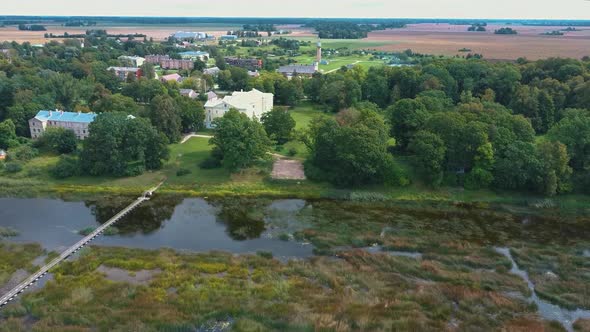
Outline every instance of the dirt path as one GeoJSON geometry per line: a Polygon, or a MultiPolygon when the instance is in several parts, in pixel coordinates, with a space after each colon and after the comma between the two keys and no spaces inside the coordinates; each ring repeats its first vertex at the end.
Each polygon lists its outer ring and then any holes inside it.
{"type": "Polygon", "coordinates": [[[305,180],[306,178],[304,171],[303,163],[301,161],[297,160],[284,159],[280,158],[275,161],[273,165],[273,169],[271,175],[272,179],[289,180],[305,180]]]}
{"type": "Polygon", "coordinates": [[[196,138],[211,138],[214,136],[208,135],[196,134],[193,133],[185,135],[181,141],[181,144],[183,144],[187,142],[190,139],[195,137],[196,138]]]}

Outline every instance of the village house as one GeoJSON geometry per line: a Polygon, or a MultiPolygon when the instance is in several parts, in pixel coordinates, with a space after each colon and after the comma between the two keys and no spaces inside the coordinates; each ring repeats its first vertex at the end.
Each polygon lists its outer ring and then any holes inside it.
{"type": "Polygon", "coordinates": [[[225,60],[227,64],[234,66],[243,68],[251,70],[260,69],[262,68],[263,64],[262,60],[253,58],[247,58],[229,57],[225,57],[224,60],[225,60]]]}
{"type": "Polygon", "coordinates": [[[228,111],[233,108],[245,114],[250,118],[255,118],[260,119],[263,113],[271,111],[273,107],[273,101],[274,95],[271,93],[264,93],[258,90],[254,89],[248,92],[234,92],[231,96],[227,96],[222,99],[217,98],[208,101],[205,105],[205,113],[206,115],[205,124],[207,128],[212,128],[214,119],[221,117],[228,111]]]}
{"type": "Polygon", "coordinates": [[[192,89],[180,89],[180,94],[183,96],[190,97],[188,98],[194,99],[198,98],[199,94],[192,89]]]}
{"type": "Polygon", "coordinates": [[[1,149],[0,150],[0,161],[5,160],[7,156],[7,155],[6,151],[5,151],[1,149]]]}
{"type": "Polygon", "coordinates": [[[276,71],[289,79],[295,76],[306,77],[310,77],[319,70],[318,63],[317,62],[312,65],[303,65],[299,64],[282,66],[276,71]]]}
{"type": "Polygon", "coordinates": [[[213,100],[218,99],[218,95],[214,92],[212,91],[208,91],[206,95],[207,95],[207,100],[209,101],[213,100]]]}
{"type": "Polygon", "coordinates": [[[118,60],[122,62],[125,66],[134,67],[139,67],[143,65],[145,61],[145,58],[137,56],[129,56],[123,55],[118,57],[118,60]]]}
{"type": "Polygon", "coordinates": [[[112,72],[113,70],[115,74],[120,80],[125,81],[130,74],[137,79],[141,78],[143,73],[141,69],[142,68],[128,67],[110,67],[106,69],[112,72]]]}
{"type": "Polygon", "coordinates": [[[47,128],[57,127],[72,130],[76,135],[78,139],[84,139],[88,137],[89,133],[89,124],[93,122],[97,115],[93,113],[67,112],[56,110],[40,110],[35,117],[29,120],[29,124],[31,136],[34,139],[39,138],[44,133],[47,128]]]}
{"type": "Polygon", "coordinates": [[[212,68],[207,68],[203,70],[203,73],[214,77],[218,75],[221,70],[217,67],[210,67],[212,68]]]}
{"type": "Polygon", "coordinates": [[[179,83],[181,83],[183,79],[184,78],[180,75],[176,73],[173,74],[165,75],[160,78],[161,82],[165,83],[171,81],[175,81],[179,83]]]}

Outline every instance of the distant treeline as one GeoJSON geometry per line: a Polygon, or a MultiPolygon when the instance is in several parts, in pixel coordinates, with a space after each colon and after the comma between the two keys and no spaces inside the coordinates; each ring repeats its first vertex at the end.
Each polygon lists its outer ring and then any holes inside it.
{"type": "Polygon", "coordinates": [[[46,31],[47,29],[42,25],[38,25],[34,24],[30,25],[24,24],[19,24],[18,27],[19,30],[24,31],[46,31]]]}
{"type": "Polygon", "coordinates": [[[355,39],[366,38],[369,32],[377,30],[383,30],[389,28],[400,28],[405,27],[406,24],[402,22],[392,22],[377,24],[359,24],[351,22],[334,22],[316,21],[306,25],[306,26],[315,28],[320,38],[331,39],[355,39]]]}
{"type": "Polygon", "coordinates": [[[517,31],[511,28],[507,27],[503,28],[501,28],[494,31],[495,34],[514,35],[518,34],[517,33],[517,31]]]}
{"type": "Polygon", "coordinates": [[[97,24],[97,22],[91,21],[75,20],[73,21],[69,21],[64,23],[63,25],[67,27],[75,27],[92,26],[96,26],[97,24]]]}
{"type": "Polygon", "coordinates": [[[44,38],[58,38],[63,39],[72,38],[81,39],[89,37],[99,38],[103,37],[112,38],[143,38],[147,35],[138,33],[132,34],[108,34],[107,30],[102,30],[88,30],[83,34],[70,34],[67,32],[61,35],[56,35],[52,33],[46,33],[44,38]]]}

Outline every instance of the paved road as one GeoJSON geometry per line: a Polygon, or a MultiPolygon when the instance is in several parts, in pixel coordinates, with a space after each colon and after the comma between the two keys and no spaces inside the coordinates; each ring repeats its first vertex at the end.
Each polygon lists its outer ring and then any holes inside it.
{"type": "Polygon", "coordinates": [[[45,275],[50,270],[66,259],[71,255],[79,250],[123,217],[149,198],[163,183],[162,181],[158,186],[147,191],[140,197],[90,234],[72,246],[67,249],[58,256],[24,281],[4,295],[0,299],[0,307],[4,306],[37,281],[45,275]]]}

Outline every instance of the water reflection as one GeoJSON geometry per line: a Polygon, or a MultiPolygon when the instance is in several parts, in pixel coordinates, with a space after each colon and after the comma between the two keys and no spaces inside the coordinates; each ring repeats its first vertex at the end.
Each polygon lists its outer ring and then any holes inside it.
{"type": "MultiPolygon", "coordinates": [[[[202,252],[217,250],[238,253],[255,253],[259,251],[271,252],[276,258],[307,257],[312,255],[312,246],[292,241],[286,242],[267,234],[265,218],[265,202],[253,201],[247,204],[239,201],[216,202],[211,204],[202,199],[186,199],[175,196],[159,196],[145,203],[131,213],[120,220],[115,226],[118,230],[117,235],[97,237],[93,245],[119,246],[155,249],[166,247],[175,249],[202,252]]],[[[60,200],[34,199],[0,199],[0,226],[11,226],[19,231],[20,235],[11,239],[18,242],[39,242],[47,249],[59,251],[81,239],[77,231],[104,223],[133,199],[124,197],[78,202],[67,202],[60,200]]]]}

